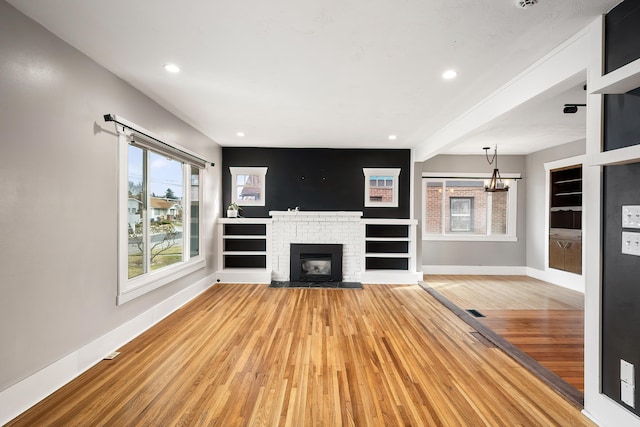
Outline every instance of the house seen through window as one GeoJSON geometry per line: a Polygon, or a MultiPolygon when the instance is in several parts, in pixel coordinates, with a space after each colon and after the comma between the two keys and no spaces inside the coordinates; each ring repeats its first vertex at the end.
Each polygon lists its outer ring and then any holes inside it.
{"type": "MultiPolygon", "coordinates": [[[[183,252],[184,192],[183,177],[185,166],[180,162],[141,147],[128,145],[129,219],[128,279],[183,261],[183,252]]],[[[191,174],[199,172],[195,167],[191,174]]]]}
{"type": "Polygon", "coordinates": [[[470,238],[488,236],[500,240],[515,239],[515,216],[517,187],[514,182],[509,192],[484,192],[484,179],[446,179],[431,178],[423,180],[423,239],[444,239],[448,236],[452,238],[465,236],[470,238]]]}

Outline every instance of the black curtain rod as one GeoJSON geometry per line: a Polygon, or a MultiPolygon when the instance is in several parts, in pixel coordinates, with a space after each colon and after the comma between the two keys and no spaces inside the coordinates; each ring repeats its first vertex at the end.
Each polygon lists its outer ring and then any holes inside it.
{"type": "MultiPolygon", "coordinates": [[[[173,150],[177,151],[186,155],[192,157],[196,158],[206,163],[206,160],[192,154],[179,149],[169,144],[135,128],[131,126],[118,121],[110,114],[103,115],[105,122],[114,122],[124,127],[132,130],[168,147],[173,150]]],[[[210,163],[212,167],[216,165],[214,163],[210,163]]]]}
{"type": "MultiPolygon", "coordinates": [[[[425,179],[490,179],[491,177],[489,173],[487,176],[482,176],[484,177],[478,176],[423,176],[420,178],[425,179]]],[[[503,177],[503,179],[508,180],[517,180],[524,179],[521,177],[503,177]]]]}

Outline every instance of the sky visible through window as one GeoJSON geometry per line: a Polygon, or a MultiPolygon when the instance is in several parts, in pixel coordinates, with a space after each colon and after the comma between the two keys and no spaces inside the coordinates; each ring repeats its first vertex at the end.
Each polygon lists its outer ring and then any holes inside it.
{"type": "MultiPolygon", "coordinates": [[[[182,164],[177,161],[169,159],[163,156],[150,151],[149,165],[150,187],[150,192],[159,197],[164,197],[169,187],[176,198],[183,198],[182,173],[182,164]]],[[[128,155],[129,180],[137,184],[143,181],[142,158],[145,151],[130,145],[129,144],[128,155]]]]}

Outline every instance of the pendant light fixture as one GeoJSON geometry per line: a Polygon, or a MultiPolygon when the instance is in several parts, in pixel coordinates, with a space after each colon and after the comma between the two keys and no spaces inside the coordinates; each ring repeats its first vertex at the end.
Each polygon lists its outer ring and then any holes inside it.
{"type": "Polygon", "coordinates": [[[485,192],[505,192],[509,190],[509,186],[503,182],[498,168],[497,147],[496,145],[492,158],[490,159],[488,155],[488,151],[491,147],[484,147],[486,157],[489,164],[492,166],[495,160],[495,164],[491,178],[489,182],[485,184],[485,192]]]}

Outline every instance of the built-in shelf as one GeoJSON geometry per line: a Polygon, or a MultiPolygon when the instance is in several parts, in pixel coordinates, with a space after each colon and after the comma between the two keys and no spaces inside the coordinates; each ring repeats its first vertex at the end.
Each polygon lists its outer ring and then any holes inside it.
{"type": "Polygon", "coordinates": [[[410,254],[406,253],[367,253],[366,252],[365,257],[370,258],[410,258],[411,256],[410,254]]]}
{"type": "MultiPolygon", "coordinates": [[[[415,283],[422,279],[422,274],[416,270],[416,252],[417,220],[403,219],[364,219],[352,222],[354,226],[364,226],[364,236],[360,234],[360,244],[356,253],[361,253],[363,262],[359,274],[363,283],[415,283]]],[[[274,242],[272,218],[224,218],[219,220],[218,241],[221,249],[219,253],[219,263],[222,267],[217,273],[217,280],[230,283],[269,283],[272,278],[271,261],[274,242]]],[[[275,212],[274,215],[285,216],[297,222],[306,221],[315,215],[311,212],[289,212],[285,213],[275,212]]],[[[351,222],[356,213],[341,212],[339,216],[351,222]]],[[[314,216],[321,216],[320,223],[324,222],[322,218],[332,216],[330,212],[321,212],[314,216]]]]}
{"type": "Polygon", "coordinates": [[[574,211],[579,212],[577,211],[582,211],[582,206],[564,206],[562,207],[552,207],[550,208],[550,212],[555,212],[570,211],[574,211]]]}
{"type": "Polygon", "coordinates": [[[549,239],[549,267],[581,275],[582,269],[582,250],[581,235],[582,213],[582,165],[575,165],[550,171],[550,186],[549,239]]]}
{"type": "Polygon", "coordinates": [[[411,220],[378,220],[365,220],[365,275],[381,272],[405,272],[410,275],[415,269],[415,228],[417,221],[411,220]]]}
{"type": "Polygon", "coordinates": [[[601,76],[596,76],[590,81],[589,88],[591,93],[604,94],[623,94],[640,87],[640,59],[639,59],[601,76]]]}
{"type": "Polygon", "coordinates": [[[242,283],[269,282],[271,273],[268,249],[268,225],[271,219],[259,218],[221,218],[219,222],[219,243],[221,247],[219,254],[219,264],[222,268],[217,273],[218,280],[228,282],[242,283]]]}
{"type": "Polygon", "coordinates": [[[580,195],[583,193],[580,191],[576,191],[572,192],[568,192],[560,193],[556,193],[555,196],[569,196],[576,195],[580,195]]]}

